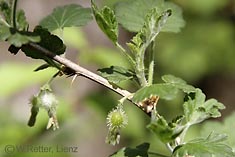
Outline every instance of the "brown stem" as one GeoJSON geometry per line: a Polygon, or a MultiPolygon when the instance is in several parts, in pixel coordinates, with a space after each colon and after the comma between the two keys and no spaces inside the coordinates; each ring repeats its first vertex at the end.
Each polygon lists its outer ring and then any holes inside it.
{"type": "Polygon", "coordinates": [[[65,58],[55,54],[48,50],[44,48],[37,44],[33,43],[29,43],[28,46],[29,46],[40,51],[41,53],[63,65],[70,69],[74,71],[81,76],[85,77],[102,85],[106,87],[120,95],[127,98],[128,100],[141,109],[148,115],[150,116],[151,114],[146,112],[143,108],[139,103],[134,103],[132,100],[132,93],[128,92],[130,91],[124,90],[122,89],[109,83],[108,80],[86,69],[65,58]]]}

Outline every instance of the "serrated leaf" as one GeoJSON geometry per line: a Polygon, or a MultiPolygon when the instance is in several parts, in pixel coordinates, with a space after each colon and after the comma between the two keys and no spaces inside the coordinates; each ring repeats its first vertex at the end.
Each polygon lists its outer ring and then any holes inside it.
{"type": "Polygon", "coordinates": [[[0,7],[2,15],[4,16],[5,20],[8,24],[11,24],[11,8],[9,4],[10,3],[8,3],[5,1],[1,1],[0,3],[0,7]]]}
{"type": "Polygon", "coordinates": [[[139,32],[134,36],[130,43],[127,44],[130,49],[133,53],[141,53],[141,52],[146,50],[150,43],[154,41],[156,37],[159,33],[165,24],[167,20],[171,14],[171,10],[167,10],[161,13],[156,9],[158,8],[154,8],[150,10],[145,19],[144,25],[143,26],[139,32]]]}
{"type": "Polygon", "coordinates": [[[221,134],[211,134],[206,138],[201,138],[195,139],[184,144],[176,147],[173,153],[173,156],[176,157],[190,156],[199,157],[234,157],[235,155],[231,148],[228,146],[222,143],[225,139],[226,141],[226,136],[221,134]]]}
{"type": "MultiPolygon", "coordinates": [[[[40,41],[40,37],[31,32],[27,32],[28,24],[23,10],[17,10],[16,12],[15,23],[16,21],[15,25],[13,24],[11,11],[12,5],[11,7],[12,3],[10,1],[6,2],[7,1],[1,1],[0,4],[1,14],[4,15],[0,17],[0,40],[3,41],[8,41],[10,45],[12,45],[19,48],[19,47],[30,42],[38,42],[40,41]]],[[[18,51],[12,47],[11,46],[9,50],[13,53],[16,54],[18,51]]]]}
{"type": "Polygon", "coordinates": [[[38,42],[40,41],[40,37],[35,35],[36,34],[31,33],[17,32],[13,34],[11,34],[7,40],[9,43],[17,47],[21,47],[21,46],[30,42],[38,42]]]}
{"type": "MultiPolygon", "coordinates": [[[[35,27],[34,32],[36,34],[39,36],[40,36],[41,40],[38,44],[44,48],[52,52],[57,55],[60,55],[64,53],[66,48],[66,47],[63,43],[63,41],[59,38],[57,36],[53,35],[45,29],[40,26],[36,26],[38,27],[35,27]]],[[[27,45],[25,45],[22,47],[22,51],[25,52],[26,56],[36,59],[45,59],[45,55],[42,55],[38,50],[34,49],[31,47],[27,45]]]]}
{"type": "Polygon", "coordinates": [[[173,141],[173,140],[181,134],[184,128],[184,126],[182,126],[179,124],[181,121],[183,117],[178,117],[172,121],[173,122],[167,123],[167,121],[162,116],[158,116],[157,118],[150,123],[147,127],[150,130],[163,142],[165,143],[173,141]]]}
{"type": "Polygon", "coordinates": [[[7,40],[11,35],[11,33],[10,28],[6,26],[0,25],[0,40],[3,41],[7,40]]]}
{"type": "Polygon", "coordinates": [[[105,6],[100,10],[98,10],[98,9],[94,2],[92,0],[92,9],[97,23],[100,28],[107,36],[113,43],[116,43],[118,39],[118,25],[114,11],[110,8],[106,6],[105,6]]]}
{"type": "Polygon", "coordinates": [[[17,10],[16,21],[16,28],[21,31],[26,31],[28,28],[28,22],[27,22],[25,14],[23,10],[19,10],[18,12],[17,10]]]}
{"type": "Polygon", "coordinates": [[[115,8],[115,12],[117,19],[118,22],[126,29],[132,32],[138,32],[143,26],[145,21],[145,17],[150,10],[154,8],[154,6],[159,6],[163,4],[163,0],[144,0],[146,1],[138,0],[132,0],[128,1],[122,2],[116,4],[115,8]]]}
{"type": "Polygon", "coordinates": [[[185,92],[185,93],[189,93],[194,92],[197,90],[192,86],[187,84],[186,81],[185,81],[182,79],[178,77],[176,77],[172,75],[164,75],[163,77],[162,75],[162,80],[167,83],[171,84],[177,88],[185,92]]]}
{"type": "Polygon", "coordinates": [[[138,103],[153,95],[159,96],[161,98],[159,99],[164,99],[169,100],[175,98],[176,95],[178,91],[177,88],[173,87],[172,85],[164,84],[153,84],[153,85],[145,87],[142,88],[137,91],[134,95],[132,100],[137,103],[138,103]]]}
{"type": "Polygon", "coordinates": [[[38,42],[40,41],[40,37],[36,34],[32,32],[20,31],[17,30],[13,28],[10,28],[6,26],[1,25],[3,26],[0,26],[0,40],[5,41],[7,40],[9,43],[10,44],[15,46],[16,47],[21,47],[21,46],[30,42],[38,42]]]}
{"type": "Polygon", "coordinates": [[[143,26],[145,21],[145,17],[150,10],[156,7],[159,12],[160,13],[167,10],[172,10],[172,15],[168,20],[161,31],[168,32],[179,32],[181,28],[185,25],[184,21],[182,17],[182,12],[180,8],[176,5],[170,2],[165,2],[162,0],[144,0],[146,1],[140,0],[129,0],[131,1],[126,1],[118,3],[117,4],[115,8],[115,12],[117,19],[118,22],[126,29],[132,32],[136,32],[140,31],[143,26]]]}
{"type": "MultiPolygon", "coordinates": [[[[1,2],[0,3],[0,9],[3,15],[5,22],[6,22],[5,25],[7,24],[8,27],[13,27],[13,23],[11,19],[12,13],[11,15],[12,9],[12,2],[9,2],[3,1],[1,2]]],[[[28,23],[26,19],[25,14],[23,10],[17,10],[16,13],[16,18],[15,20],[16,24],[16,28],[14,29],[17,29],[19,31],[26,31],[28,27],[28,23]]]]}
{"type": "Polygon", "coordinates": [[[195,93],[191,93],[186,96],[185,99],[186,100],[183,105],[184,111],[184,115],[185,113],[187,123],[191,125],[199,123],[211,117],[214,118],[220,117],[221,115],[219,111],[220,110],[225,108],[225,106],[221,103],[214,99],[210,99],[206,101],[205,100],[206,97],[205,96],[200,89],[196,89],[196,91],[195,93]]]}
{"type": "Polygon", "coordinates": [[[135,77],[134,73],[130,70],[126,69],[122,67],[116,66],[112,66],[109,68],[98,69],[98,70],[100,73],[102,77],[106,78],[109,82],[114,83],[116,84],[121,82],[124,81],[133,79],[135,77]]]}
{"type": "Polygon", "coordinates": [[[119,151],[109,157],[148,157],[148,150],[150,146],[150,144],[148,143],[144,143],[142,144],[141,144],[137,146],[135,147],[137,148],[131,148],[127,147],[127,148],[125,147],[119,150],[119,151]]]}
{"type": "Polygon", "coordinates": [[[175,4],[171,2],[165,2],[163,7],[166,11],[168,9],[172,10],[172,17],[171,15],[162,29],[162,32],[172,32],[176,33],[180,32],[183,27],[185,26],[185,22],[183,18],[182,11],[182,9],[178,6],[175,4]]]}
{"type": "Polygon", "coordinates": [[[225,133],[228,137],[228,139],[224,142],[227,144],[232,147],[234,152],[235,152],[235,137],[234,130],[233,130],[235,126],[234,120],[235,118],[235,112],[234,112],[231,114],[226,116],[222,122],[220,121],[208,121],[204,123],[202,129],[200,130],[200,134],[203,135],[211,133],[213,131],[220,134],[225,133]]]}
{"type": "Polygon", "coordinates": [[[65,27],[79,26],[83,26],[87,24],[88,22],[92,20],[92,17],[90,8],[83,8],[82,6],[75,4],[70,4],[68,5],[67,5],[55,8],[52,13],[43,19],[41,20],[40,25],[45,28],[47,28],[50,32],[57,29],[62,29],[65,27]]]}
{"type": "Polygon", "coordinates": [[[163,77],[162,75],[162,80],[166,82],[166,83],[179,84],[186,84],[186,80],[185,82],[183,79],[176,77],[172,75],[164,75],[163,77]]]}

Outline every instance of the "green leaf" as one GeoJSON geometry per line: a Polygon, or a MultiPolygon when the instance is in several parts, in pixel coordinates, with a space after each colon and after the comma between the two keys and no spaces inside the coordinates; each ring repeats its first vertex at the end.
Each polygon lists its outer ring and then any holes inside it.
{"type": "MultiPolygon", "coordinates": [[[[11,15],[12,17],[11,11],[12,13],[12,2],[9,2],[4,1],[0,2],[0,9],[4,18],[5,19],[1,19],[2,24],[4,24],[4,25],[9,27],[13,27],[12,19],[11,15]]],[[[15,30],[16,29],[19,31],[26,31],[28,28],[28,23],[26,19],[25,14],[23,10],[17,10],[16,13],[16,26],[15,30]]]]}
{"type": "Polygon", "coordinates": [[[151,9],[156,8],[160,14],[165,11],[170,9],[171,11],[172,9],[172,15],[166,23],[161,31],[168,32],[179,32],[181,28],[185,25],[184,21],[182,17],[182,12],[180,8],[176,5],[170,2],[165,2],[162,0],[144,0],[146,1],[140,0],[129,0],[131,1],[126,1],[118,3],[117,4],[115,8],[115,12],[117,19],[118,22],[126,29],[132,32],[139,32],[143,26],[145,21],[145,18],[147,14],[151,9]]]}
{"type": "Polygon", "coordinates": [[[126,69],[122,67],[116,66],[112,66],[109,68],[98,69],[98,70],[100,73],[102,77],[106,78],[109,82],[114,83],[116,84],[121,82],[123,81],[130,80],[135,78],[134,72],[133,72],[130,70],[126,69]]]}
{"type": "Polygon", "coordinates": [[[48,29],[50,32],[57,29],[62,29],[65,27],[79,26],[83,26],[87,24],[88,22],[92,20],[92,17],[90,8],[83,8],[82,6],[75,4],[71,4],[55,8],[52,13],[43,19],[42,20],[40,23],[41,26],[48,29]]]}
{"type": "Polygon", "coordinates": [[[225,108],[225,106],[221,103],[214,99],[210,99],[206,101],[205,100],[206,97],[205,96],[200,89],[196,89],[196,91],[195,93],[191,93],[187,95],[186,94],[184,105],[183,103],[184,113],[185,114],[187,123],[190,125],[196,124],[201,122],[209,118],[216,118],[221,116],[221,113],[218,111],[225,108]]]}
{"type": "Polygon", "coordinates": [[[13,34],[11,34],[7,40],[9,43],[17,47],[21,47],[21,46],[30,42],[38,42],[40,41],[40,37],[34,34],[35,33],[27,32],[15,32],[15,34],[13,29],[13,34]]]}
{"type": "Polygon", "coordinates": [[[125,1],[127,0],[103,0],[102,3],[103,6],[108,6],[112,8],[114,8],[114,6],[115,6],[117,2],[125,1]]]}
{"type": "Polygon", "coordinates": [[[145,87],[144,87],[140,89],[134,94],[133,99],[134,102],[138,103],[142,101],[151,96],[155,95],[160,97],[160,99],[164,99],[169,100],[175,98],[176,95],[178,91],[177,88],[173,87],[172,85],[164,84],[153,84],[153,85],[145,87]]]}
{"type": "MultiPolygon", "coordinates": [[[[64,53],[66,48],[66,47],[63,43],[63,41],[59,38],[57,36],[53,35],[45,29],[40,26],[36,26],[38,27],[35,27],[34,32],[36,34],[39,36],[40,36],[41,40],[38,44],[44,48],[52,52],[57,55],[60,55],[64,53]]],[[[25,52],[26,56],[36,59],[45,59],[45,55],[42,55],[39,50],[34,49],[28,45],[24,45],[22,48],[22,51],[25,52]]]]}
{"type": "MultiPolygon", "coordinates": [[[[11,2],[1,1],[0,4],[1,14],[4,15],[0,17],[0,41],[8,41],[10,45],[20,48],[19,47],[30,42],[38,42],[40,41],[40,37],[31,32],[29,32],[27,31],[28,27],[28,23],[27,23],[25,15],[23,10],[17,10],[16,13],[16,20],[15,18],[16,24],[16,28],[13,28],[13,26],[11,14],[12,10],[11,12],[12,3],[11,2]]],[[[12,53],[16,54],[18,51],[16,48],[10,47],[10,49],[9,49],[12,53]]]]}
{"type": "Polygon", "coordinates": [[[195,139],[184,144],[176,147],[173,153],[173,157],[193,156],[196,157],[234,157],[235,155],[235,154],[230,147],[222,143],[222,142],[226,140],[227,137],[225,135],[221,134],[211,134],[206,138],[201,138],[195,139]]]}
{"type": "Polygon", "coordinates": [[[171,2],[165,2],[163,7],[165,10],[168,9],[172,10],[172,16],[170,16],[163,28],[162,31],[163,32],[172,32],[177,33],[181,31],[181,30],[185,25],[185,21],[184,21],[181,8],[175,4],[171,2]]]}
{"type": "Polygon", "coordinates": [[[192,86],[187,84],[186,81],[185,81],[180,78],[176,77],[172,75],[166,75],[162,76],[162,79],[163,81],[172,85],[179,89],[181,89],[183,92],[188,93],[194,92],[197,90],[192,86]]]}
{"type": "Polygon", "coordinates": [[[6,26],[0,25],[0,40],[2,41],[6,41],[6,39],[9,43],[10,44],[15,46],[16,47],[21,47],[21,46],[30,42],[38,42],[40,41],[40,37],[36,34],[32,32],[20,31],[17,30],[13,28],[10,28],[6,26]]]}
{"type": "Polygon", "coordinates": [[[7,23],[7,24],[11,25],[11,8],[10,4],[5,1],[1,1],[0,3],[0,7],[2,15],[4,16],[5,20],[7,23]]]}
{"type": "Polygon", "coordinates": [[[26,31],[28,28],[28,22],[27,22],[25,14],[23,10],[19,10],[18,12],[17,10],[16,21],[16,28],[21,31],[24,31],[22,30],[26,31]]]}
{"type": "Polygon", "coordinates": [[[165,143],[173,141],[174,139],[180,135],[185,127],[180,125],[181,120],[182,122],[183,117],[178,117],[172,121],[173,122],[167,123],[167,121],[161,116],[157,116],[155,120],[151,120],[153,121],[146,127],[150,130],[163,142],[165,143]]]}
{"type": "Polygon", "coordinates": [[[222,122],[216,121],[208,121],[204,123],[202,129],[200,130],[200,134],[203,135],[211,133],[213,131],[217,133],[223,134],[221,133],[223,133],[227,135],[228,137],[228,139],[224,142],[233,148],[233,149],[235,153],[235,138],[234,129],[233,131],[234,127],[235,112],[233,112],[233,113],[225,117],[225,118],[222,122]]]}
{"type": "Polygon", "coordinates": [[[159,33],[165,24],[167,20],[171,14],[171,10],[167,10],[161,13],[156,9],[158,8],[154,8],[150,10],[145,19],[144,25],[143,26],[136,36],[134,36],[130,43],[127,44],[133,53],[138,53],[145,52],[145,51],[151,42],[155,40],[156,37],[159,33]]]}
{"type": "Polygon", "coordinates": [[[148,0],[144,1],[140,0],[131,0],[122,2],[116,4],[115,8],[115,12],[117,19],[118,22],[126,29],[132,32],[138,32],[143,26],[145,21],[145,17],[150,10],[157,6],[161,6],[163,4],[163,0],[148,0]]]}
{"type": "Polygon", "coordinates": [[[150,144],[148,143],[144,143],[142,144],[141,144],[137,146],[135,147],[137,148],[130,148],[126,147],[128,148],[125,147],[121,149],[117,152],[114,154],[110,156],[113,157],[148,157],[148,150],[150,146],[150,144]]]}
{"type": "Polygon", "coordinates": [[[180,78],[176,77],[172,75],[164,75],[163,77],[162,75],[162,80],[166,82],[166,83],[179,84],[186,84],[186,81],[185,81],[180,78]]]}
{"type": "Polygon", "coordinates": [[[38,67],[34,70],[35,72],[46,69],[49,67],[50,67],[50,65],[46,63],[47,64],[43,64],[38,67]]]}
{"type": "Polygon", "coordinates": [[[114,44],[117,42],[118,38],[118,24],[113,10],[110,8],[106,6],[99,10],[98,9],[94,2],[92,0],[92,7],[93,13],[95,17],[97,23],[100,28],[114,44]]]}

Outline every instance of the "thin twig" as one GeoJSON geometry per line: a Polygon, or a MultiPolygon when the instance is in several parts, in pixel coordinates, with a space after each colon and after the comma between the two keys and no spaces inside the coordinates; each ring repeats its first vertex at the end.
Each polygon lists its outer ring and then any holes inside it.
{"type": "Polygon", "coordinates": [[[12,8],[11,19],[11,23],[14,29],[15,28],[17,27],[16,24],[16,14],[17,4],[18,0],[13,0],[12,8]]]}
{"type": "MultiPolygon", "coordinates": [[[[80,76],[82,76],[100,84],[110,89],[120,95],[127,98],[127,100],[128,100],[141,109],[143,108],[138,104],[133,102],[132,100],[132,96],[133,94],[126,90],[124,90],[119,87],[110,84],[108,80],[86,69],[65,58],[55,54],[52,52],[46,49],[35,43],[29,43],[28,46],[29,46],[40,51],[41,53],[63,65],[72,70],[77,74],[80,76]]],[[[151,116],[151,114],[146,112],[143,110],[147,115],[151,116]]]]}

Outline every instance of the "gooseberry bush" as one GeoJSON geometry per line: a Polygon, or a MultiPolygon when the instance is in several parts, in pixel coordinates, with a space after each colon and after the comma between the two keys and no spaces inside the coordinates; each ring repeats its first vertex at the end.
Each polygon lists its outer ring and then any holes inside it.
{"type": "MultiPolygon", "coordinates": [[[[34,70],[37,71],[44,70],[48,68],[53,68],[57,69],[57,73],[52,76],[50,80],[43,85],[38,93],[30,98],[31,106],[31,115],[27,125],[34,127],[37,115],[40,109],[45,109],[48,113],[49,118],[47,128],[59,129],[59,124],[56,117],[56,109],[58,102],[50,86],[51,83],[56,77],[64,75],[73,77],[74,79],[78,76],[87,78],[104,86],[122,96],[115,108],[108,113],[107,118],[108,134],[106,138],[106,142],[113,145],[118,144],[121,139],[121,129],[128,125],[128,116],[132,116],[126,114],[123,106],[125,101],[129,101],[140,109],[149,116],[149,123],[146,128],[156,135],[158,140],[165,144],[169,151],[170,156],[175,157],[228,157],[235,156],[233,149],[227,145],[223,143],[228,137],[224,134],[218,134],[213,132],[213,128],[211,128],[211,133],[202,138],[195,137],[193,140],[185,141],[185,136],[191,126],[198,124],[210,118],[217,118],[221,116],[220,110],[226,108],[223,104],[214,99],[206,100],[206,96],[201,90],[186,83],[183,79],[169,74],[161,76],[161,81],[154,78],[156,70],[154,55],[157,44],[156,39],[161,32],[171,32],[176,33],[180,31],[185,24],[182,15],[182,9],[174,3],[162,0],[132,0],[120,1],[116,3],[114,9],[107,6],[99,8],[95,1],[91,0],[91,8],[85,8],[77,4],[71,4],[55,8],[51,14],[41,20],[38,25],[30,31],[30,27],[26,19],[24,11],[17,8],[17,0],[2,0],[0,3],[1,14],[0,19],[0,41],[10,43],[8,51],[13,54],[23,53],[29,58],[42,60],[44,63],[34,70]],[[95,20],[98,26],[108,38],[126,58],[129,62],[131,68],[122,67],[113,65],[110,67],[98,69],[98,75],[65,58],[66,46],[61,38],[52,33],[56,30],[62,32],[65,27],[80,27],[86,25],[90,20],[95,20]],[[171,121],[167,121],[158,111],[157,106],[159,98],[166,101],[174,99],[179,92],[184,93],[183,108],[183,114],[179,116],[177,114],[171,121]],[[134,34],[132,39],[123,46],[118,42],[119,32],[119,26],[134,34]],[[119,88],[119,83],[125,81],[133,81],[138,90],[134,92],[130,92],[126,89],[119,88]]],[[[155,156],[167,157],[168,156],[155,152],[149,152],[150,143],[144,143],[134,148],[125,147],[110,156],[114,157],[155,156]]]]}

